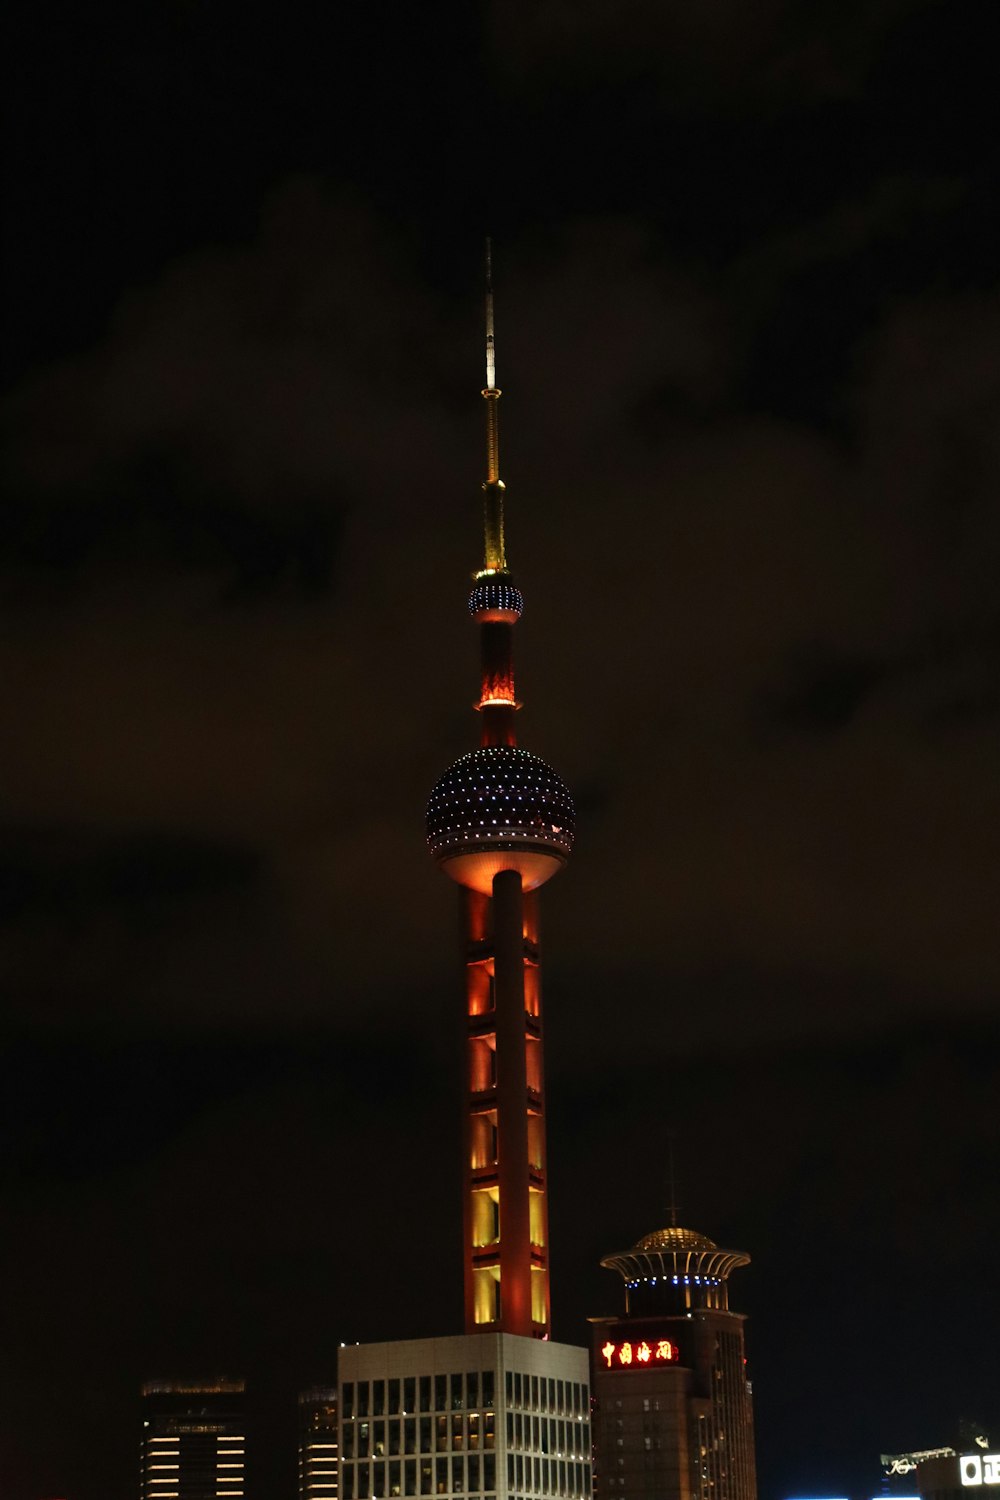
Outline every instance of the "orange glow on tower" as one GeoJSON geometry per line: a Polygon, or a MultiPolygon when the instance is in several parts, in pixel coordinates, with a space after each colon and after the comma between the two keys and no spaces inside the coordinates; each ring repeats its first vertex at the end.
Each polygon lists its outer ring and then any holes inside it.
{"type": "Polygon", "coordinates": [[[465,973],[466,1074],[464,1096],[464,1229],[465,1319],[467,1332],[499,1331],[544,1338],[551,1332],[537,888],[563,867],[573,845],[575,814],[566,784],[543,761],[517,746],[513,638],[524,603],[507,567],[503,484],[499,474],[498,404],[501,392],[496,386],[491,265],[487,241],[486,358],[487,477],[484,483],[484,563],[475,576],[468,609],[479,627],[481,645],[480,746],[454,763],[434,787],[427,808],[428,844],[443,870],[462,887],[465,973]]]}

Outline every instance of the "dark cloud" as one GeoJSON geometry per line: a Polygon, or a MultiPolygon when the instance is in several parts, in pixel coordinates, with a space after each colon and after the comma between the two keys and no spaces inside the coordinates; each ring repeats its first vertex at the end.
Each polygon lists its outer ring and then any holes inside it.
{"type": "Polygon", "coordinates": [[[12,579],[8,596],[34,588],[50,590],[57,580],[71,588],[86,580],[91,589],[116,572],[152,569],[217,576],[223,598],[247,601],[286,591],[307,596],[328,591],[332,583],[341,521],[328,497],[310,504],[299,495],[279,510],[266,494],[257,512],[215,490],[206,496],[197,493],[205,484],[204,474],[175,450],[149,448],[120,470],[99,472],[89,480],[89,494],[26,493],[8,504],[2,554],[12,579]]]}
{"type": "Polygon", "coordinates": [[[195,1025],[216,985],[212,969],[224,968],[228,987],[246,967],[250,945],[259,964],[266,953],[267,939],[259,930],[252,946],[239,934],[253,931],[252,912],[262,920],[257,853],[237,845],[165,833],[162,828],[111,835],[80,828],[6,829],[0,839],[0,930],[4,935],[1,966],[9,1020],[40,1021],[61,1031],[87,1020],[98,1026],[135,1019],[159,991],[168,1016],[195,1025]],[[182,973],[184,949],[197,956],[198,973],[182,973]],[[185,1005],[182,995],[195,982],[199,989],[185,1005]]]}
{"type": "MultiPolygon", "coordinates": [[[[437,381],[428,324],[434,306],[403,268],[385,227],[349,201],[330,199],[315,182],[304,179],[288,183],[269,203],[253,246],[204,250],[173,264],[155,284],[122,300],[99,351],[65,363],[24,387],[7,412],[16,433],[16,475],[40,488],[69,485],[111,461],[135,462],[147,453],[173,452],[203,495],[213,480],[249,500],[267,494],[280,504],[289,484],[365,490],[378,482],[378,414],[391,418],[404,435],[418,394],[407,378],[413,349],[423,351],[420,410],[432,399],[437,381]]],[[[413,429],[408,435],[421,453],[431,434],[413,429]]]]}
{"type": "Polygon", "coordinates": [[[885,675],[885,664],[861,658],[838,657],[816,648],[796,661],[789,673],[790,680],[771,702],[771,714],[777,721],[793,727],[823,731],[840,730],[847,726],[885,675]]]}
{"type": "MultiPolygon", "coordinates": [[[[512,556],[528,594],[523,640],[525,735],[578,785],[604,788],[564,895],[555,960],[584,966],[594,995],[622,962],[645,974],[667,953],[678,976],[712,973],[857,972],[888,1014],[940,986],[979,1006],[1000,975],[985,889],[998,854],[995,829],[981,820],[993,781],[987,744],[970,738],[970,712],[983,715],[995,638],[991,482],[998,469],[995,299],[982,295],[894,303],[854,352],[849,438],[734,408],[745,344],[732,312],[732,282],[665,262],[657,238],[636,221],[597,219],[511,254],[499,343],[512,556]]],[[[89,816],[115,830],[184,830],[251,850],[260,872],[253,900],[212,961],[224,976],[204,1003],[206,1018],[245,1003],[255,1016],[324,1013],[324,994],[362,983],[402,1006],[417,945],[446,963],[445,898],[422,860],[418,815],[428,786],[473,730],[460,708],[475,669],[429,674],[426,662],[454,660],[464,577],[474,557],[479,414],[459,383],[452,322],[391,253],[380,221],[301,182],[274,200],[255,245],[181,262],[118,319],[106,345],[19,393],[15,467],[51,505],[33,517],[76,515],[50,543],[72,550],[76,597],[44,625],[25,600],[7,650],[21,700],[7,752],[8,797],[26,819],[89,816]],[[99,494],[109,463],[126,467],[135,504],[99,494]],[[399,944],[385,947],[386,887],[410,893],[392,911],[399,944]],[[268,950],[249,968],[230,956],[243,944],[268,950]],[[428,728],[401,753],[400,723],[428,728]],[[419,348],[420,382],[399,380],[419,348]],[[163,451],[184,455],[163,480],[163,451]]],[[[183,1012],[204,935],[196,923],[144,992],[154,1008],[183,1012]]],[[[809,236],[771,259],[813,256],[809,236]]]]}
{"type": "Polygon", "coordinates": [[[35,829],[23,835],[12,829],[4,840],[2,880],[5,894],[4,909],[7,913],[54,914],[61,920],[107,898],[140,907],[159,900],[186,899],[203,891],[244,882],[252,873],[252,863],[237,849],[215,847],[196,841],[171,840],[160,835],[127,837],[115,842],[74,838],[67,830],[57,830],[43,837],[35,829]]]}
{"type": "Polygon", "coordinates": [[[515,74],[534,69],[565,79],[567,65],[589,80],[641,76],[654,79],[682,104],[714,102],[727,109],[740,99],[771,103],[834,98],[854,90],[899,22],[919,7],[910,0],[884,0],[881,4],[803,5],[793,0],[774,0],[748,7],[726,0],[707,6],[684,0],[658,5],[641,0],[618,5],[602,0],[572,6],[553,2],[540,6],[515,6],[496,18],[493,41],[509,70],[515,74]]]}

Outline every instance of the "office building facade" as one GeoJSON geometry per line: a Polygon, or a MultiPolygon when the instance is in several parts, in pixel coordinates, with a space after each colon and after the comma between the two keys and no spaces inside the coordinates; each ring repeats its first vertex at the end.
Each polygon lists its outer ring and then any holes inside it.
{"type": "Polygon", "coordinates": [[[220,1378],[203,1381],[150,1381],[142,1389],[143,1414],[140,1459],[140,1500],[245,1500],[246,1425],[244,1408],[245,1388],[244,1381],[220,1378]]]}
{"type": "Polygon", "coordinates": [[[972,1446],[964,1451],[941,1452],[921,1455],[916,1470],[917,1484],[921,1500],[990,1500],[990,1496],[1000,1500],[1000,1451],[990,1449],[988,1436],[984,1433],[977,1436],[972,1446]]]}
{"type": "Polygon", "coordinates": [[[300,1393],[298,1400],[299,1428],[299,1500],[336,1500],[338,1489],[338,1440],[337,1387],[311,1387],[300,1393]]]}
{"type": "Polygon", "coordinates": [[[443,1338],[349,1346],[340,1351],[341,1500],[392,1500],[396,1497],[446,1496],[456,1500],[529,1500],[537,1497],[590,1500],[591,1486],[588,1362],[585,1350],[503,1333],[478,1333],[443,1338]]]}

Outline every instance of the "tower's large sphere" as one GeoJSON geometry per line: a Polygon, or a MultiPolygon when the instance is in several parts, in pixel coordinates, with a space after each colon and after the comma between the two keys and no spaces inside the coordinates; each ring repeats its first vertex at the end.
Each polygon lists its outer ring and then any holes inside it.
{"type": "Polygon", "coordinates": [[[489,895],[495,875],[505,870],[517,870],[527,891],[541,885],[563,866],[572,848],[575,829],[575,810],[566,784],[546,763],[522,748],[502,745],[482,747],[460,758],[445,772],[432,791],[427,807],[427,835],[429,848],[447,873],[460,884],[489,895]]]}

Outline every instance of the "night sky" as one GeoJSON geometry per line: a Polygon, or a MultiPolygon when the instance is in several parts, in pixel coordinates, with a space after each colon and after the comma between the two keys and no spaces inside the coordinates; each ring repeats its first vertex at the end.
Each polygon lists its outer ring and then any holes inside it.
{"type": "Polygon", "coordinates": [[[481,545],[482,234],[494,234],[502,459],[511,563],[527,601],[518,635],[521,742],[558,768],[579,800],[578,851],[543,900],[555,1336],[584,1343],[587,1316],[620,1308],[620,1281],[597,1261],[667,1221],[669,1136],[675,1131],[680,1220],[753,1257],[732,1279],[732,1306],[747,1313],[762,1496],[877,1493],[879,1452],[953,1442],[963,1416],[1000,1428],[998,1385],[1000,866],[1000,230],[994,5],[953,0],[609,0],[316,7],[52,0],[8,16],[5,291],[6,495],[0,532],[0,858],[3,1057],[0,1085],[0,1494],[4,1500],[134,1500],[139,1383],[148,1377],[223,1371],[250,1380],[261,1463],[253,1500],[291,1500],[296,1390],[334,1377],[338,1342],[459,1331],[459,976],[455,895],[423,847],[422,812],[432,782],[475,739],[476,639],[464,603],[481,545]]]}

